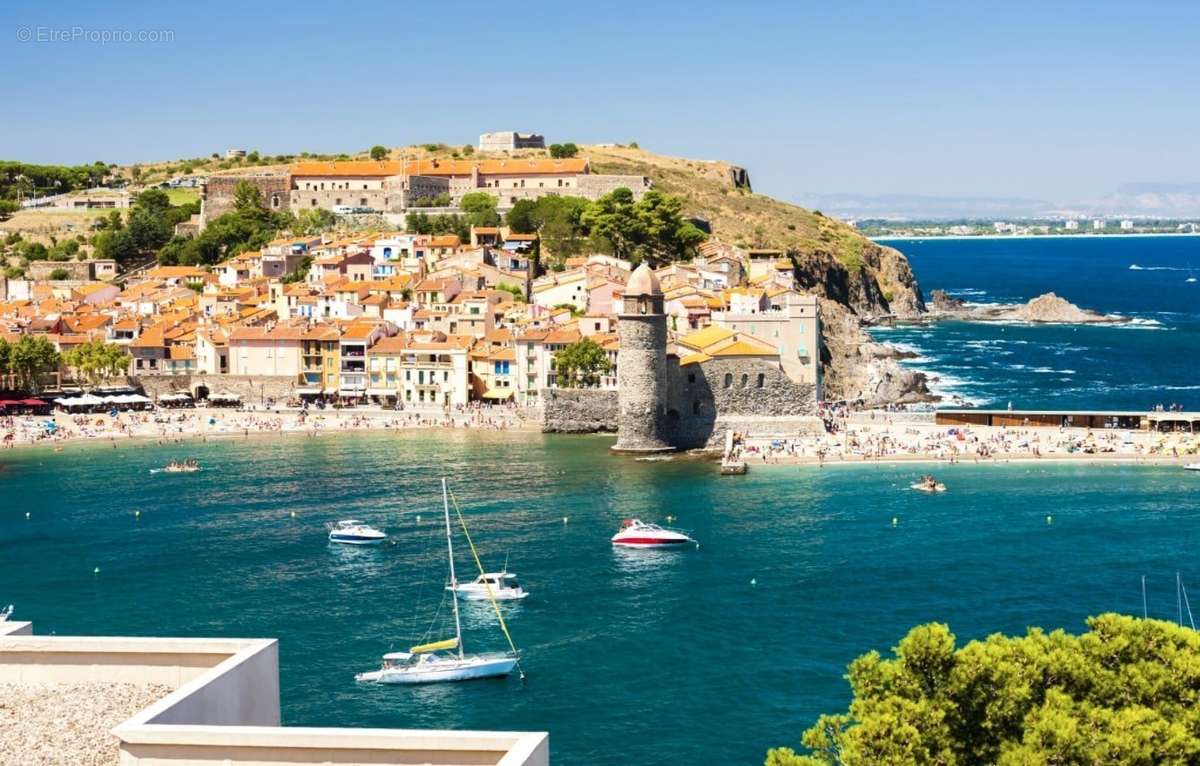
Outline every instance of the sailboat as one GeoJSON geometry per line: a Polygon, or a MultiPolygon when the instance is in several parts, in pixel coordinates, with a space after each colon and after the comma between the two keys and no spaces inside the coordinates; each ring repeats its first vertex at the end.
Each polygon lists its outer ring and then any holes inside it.
{"type": "MultiPolygon", "coordinates": [[[[419,684],[458,681],[507,676],[518,666],[519,658],[494,598],[490,599],[502,629],[509,641],[511,651],[500,653],[466,654],[463,646],[457,587],[449,589],[452,598],[455,629],[455,637],[417,645],[404,652],[393,652],[383,655],[381,669],[355,675],[357,681],[390,684],[419,684]]],[[[442,478],[442,489],[451,586],[457,586],[449,508],[449,495],[445,478],[442,478]]],[[[482,567],[472,545],[472,552],[481,571],[482,567]]],[[[459,511],[460,523],[466,528],[459,511]]]]}

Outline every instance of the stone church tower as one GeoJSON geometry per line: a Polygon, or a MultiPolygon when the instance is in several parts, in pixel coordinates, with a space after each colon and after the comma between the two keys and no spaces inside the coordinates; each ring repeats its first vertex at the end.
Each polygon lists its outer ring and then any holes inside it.
{"type": "Polygon", "coordinates": [[[669,388],[666,350],[667,326],[662,289],[653,271],[646,263],[642,263],[632,274],[622,296],[622,304],[618,319],[619,350],[617,368],[618,400],[618,440],[611,450],[620,453],[654,453],[674,450],[666,434],[666,402],[669,388]]]}

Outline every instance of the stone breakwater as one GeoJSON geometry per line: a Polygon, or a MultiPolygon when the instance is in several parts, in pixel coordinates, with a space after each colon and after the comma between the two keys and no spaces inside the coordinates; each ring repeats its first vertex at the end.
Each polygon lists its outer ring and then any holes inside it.
{"type": "Polygon", "coordinates": [[[171,692],[171,687],[148,684],[86,682],[63,684],[41,683],[0,683],[0,763],[27,766],[114,766],[120,762],[118,739],[111,733],[111,729],[171,692]]]}

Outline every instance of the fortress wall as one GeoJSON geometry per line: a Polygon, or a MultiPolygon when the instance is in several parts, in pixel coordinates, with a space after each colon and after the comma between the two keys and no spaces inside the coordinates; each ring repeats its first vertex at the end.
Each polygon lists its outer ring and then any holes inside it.
{"type": "Polygon", "coordinates": [[[542,403],[542,414],[541,423],[543,432],[575,433],[615,432],[618,416],[618,396],[615,390],[589,389],[556,389],[542,389],[539,396],[542,403]]]}

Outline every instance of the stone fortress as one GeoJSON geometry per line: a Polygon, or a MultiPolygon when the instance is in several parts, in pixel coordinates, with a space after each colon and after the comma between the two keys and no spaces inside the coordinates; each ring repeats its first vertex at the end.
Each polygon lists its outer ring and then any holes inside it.
{"type": "MultiPolygon", "coordinates": [[[[645,262],[634,271],[622,294],[618,322],[619,348],[617,366],[616,418],[618,439],[612,450],[617,453],[646,454],[721,446],[727,431],[746,433],[794,433],[821,428],[816,417],[818,385],[796,382],[789,378],[782,367],[750,352],[708,357],[689,355],[682,360],[668,349],[667,317],[664,310],[664,293],[653,270],[645,262]]],[[[577,398],[563,402],[567,407],[578,406],[577,398]]]]}

